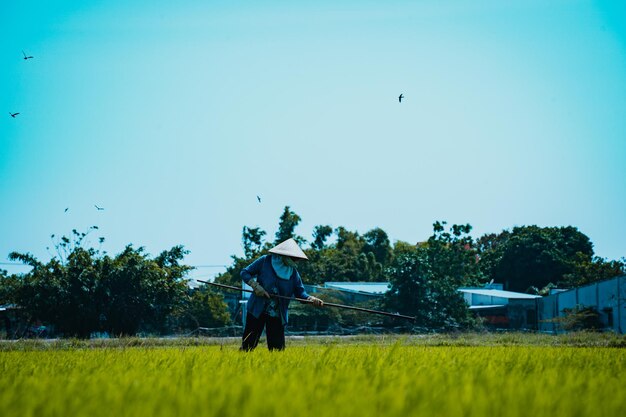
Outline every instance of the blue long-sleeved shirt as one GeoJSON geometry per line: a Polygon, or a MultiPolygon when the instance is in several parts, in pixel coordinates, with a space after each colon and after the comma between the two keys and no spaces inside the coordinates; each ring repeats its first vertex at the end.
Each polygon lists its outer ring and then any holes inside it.
{"type": "MultiPolygon", "coordinates": [[[[304,299],[309,297],[305,290],[300,276],[295,267],[289,280],[286,280],[278,278],[271,264],[271,255],[264,255],[259,258],[242,270],[241,276],[246,285],[253,277],[262,285],[265,290],[271,294],[275,288],[279,295],[304,299]]],[[[263,312],[268,301],[266,297],[258,297],[253,293],[248,302],[247,310],[257,319],[263,312]]],[[[279,310],[284,324],[288,323],[288,308],[291,300],[279,299],[278,302],[279,310]]]]}

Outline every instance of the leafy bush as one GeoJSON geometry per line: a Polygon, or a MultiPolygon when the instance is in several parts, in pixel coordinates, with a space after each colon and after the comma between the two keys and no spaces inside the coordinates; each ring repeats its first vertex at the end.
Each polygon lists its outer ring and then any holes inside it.
{"type": "Polygon", "coordinates": [[[553,319],[551,321],[559,324],[562,329],[570,331],[583,330],[601,330],[604,326],[600,319],[600,315],[596,308],[589,306],[578,305],[573,308],[567,308],[563,309],[563,316],[560,316],[553,319]]]}
{"type": "Polygon", "coordinates": [[[14,252],[9,255],[10,259],[20,261],[32,267],[30,272],[18,276],[4,277],[0,283],[0,293],[5,299],[0,302],[9,302],[17,304],[29,322],[41,321],[53,325],[56,330],[65,336],[88,337],[93,332],[107,332],[112,335],[134,335],[141,329],[152,332],[163,332],[169,315],[184,303],[187,287],[184,276],[190,268],[179,263],[186,253],[182,246],[176,246],[152,259],[145,253],[143,248],[135,248],[130,244],[118,256],[110,257],[96,249],[82,247],[87,234],[74,231],[72,239],[63,236],[57,245],[58,257],[53,257],[48,263],[42,263],[29,253],[25,254],[14,252]]]}

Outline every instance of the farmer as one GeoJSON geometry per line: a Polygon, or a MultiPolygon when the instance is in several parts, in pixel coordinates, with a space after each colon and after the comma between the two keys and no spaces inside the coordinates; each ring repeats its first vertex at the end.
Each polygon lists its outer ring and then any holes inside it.
{"type": "Polygon", "coordinates": [[[247,307],[246,325],[243,333],[241,350],[248,351],[253,350],[257,345],[265,326],[268,350],[283,350],[285,346],[284,330],[288,320],[288,308],[290,300],[271,297],[272,294],[309,300],[314,305],[320,307],[324,305],[323,301],[306,293],[299,273],[296,268],[296,262],[309,259],[293,239],[289,239],[269,250],[269,255],[262,256],[241,271],[241,277],[254,291],[248,302],[247,307]]]}

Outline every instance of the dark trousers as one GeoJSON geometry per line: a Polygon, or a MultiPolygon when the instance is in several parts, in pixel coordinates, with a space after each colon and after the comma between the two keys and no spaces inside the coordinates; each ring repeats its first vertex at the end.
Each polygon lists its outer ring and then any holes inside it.
{"type": "Polygon", "coordinates": [[[251,351],[257,346],[264,328],[266,326],[266,334],[268,350],[283,350],[285,346],[284,326],[280,317],[271,317],[264,313],[259,318],[255,318],[252,314],[248,313],[246,317],[246,325],[243,333],[241,350],[246,351],[251,351]]]}

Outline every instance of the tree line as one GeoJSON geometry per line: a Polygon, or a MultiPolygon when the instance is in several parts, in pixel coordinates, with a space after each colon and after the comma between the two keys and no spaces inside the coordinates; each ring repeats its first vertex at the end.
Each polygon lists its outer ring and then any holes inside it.
{"type": "MultiPolygon", "coordinates": [[[[277,243],[293,237],[303,248],[310,260],[299,264],[298,268],[306,284],[321,284],[328,281],[388,282],[391,290],[370,306],[417,317],[417,325],[429,328],[472,327],[475,322],[457,289],[466,286],[479,286],[491,281],[502,284],[506,290],[545,295],[553,287],[568,288],[614,277],[626,273],[626,260],[608,260],[595,256],[591,240],[575,227],[522,226],[474,238],[471,225],[449,225],[443,221],[434,222],[431,236],[419,242],[391,241],[384,230],[378,227],[361,234],[341,226],[319,225],[314,227],[310,241],[295,232],[302,218],[287,206],[281,214],[274,239],[267,239],[267,233],[258,227],[244,226],[242,232],[243,256],[233,255],[231,265],[216,278],[217,282],[239,286],[242,269],[277,243]]],[[[14,305],[29,324],[38,321],[53,325],[58,333],[67,336],[87,337],[95,332],[105,332],[111,335],[132,335],[142,331],[157,334],[188,331],[201,327],[217,327],[232,324],[235,312],[228,310],[223,295],[205,286],[190,289],[186,276],[192,268],[182,263],[187,251],[180,245],[151,258],[142,248],[129,245],[118,255],[112,256],[86,244],[86,236],[98,228],[94,227],[83,234],[74,230],[70,237],[63,237],[55,242],[56,255],[44,264],[28,253],[10,253],[9,258],[33,267],[28,273],[11,275],[0,269],[0,305],[14,305]]],[[[351,313],[328,309],[308,309],[296,306],[293,316],[339,323],[356,324],[361,318],[351,313]]],[[[324,295],[330,301],[342,301],[341,293],[329,292],[324,295]]]]}
{"type": "Polygon", "coordinates": [[[428,327],[472,326],[474,322],[457,288],[483,285],[489,282],[502,283],[505,290],[543,295],[548,295],[550,288],[570,288],[626,274],[626,259],[610,260],[595,256],[591,240],[574,226],[558,227],[520,226],[497,233],[489,233],[474,239],[471,224],[448,224],[444,221],[435,221],[431,237],[418,242],[391,241],[387,233],[378,227],[361,234],[341,226],[321,225],[314,226],[310,241],[295,232],[302,218],[287,205],[282,212],[274,239],[267,239],[267,233],[259,227],[244,226],[242,232],[243,256],[232,256],[232,263],[224,274],[217,277],[217,282],[239,286],[241,269],[276,244],[292,237],[303,246],[310,261],[299,264],[298,269],[307,284],[321,284],[328,281],[341,281],[390,282],[390,290],[377,306],[417,317],[419,326],[428,327]]]}
{"type": "MultiPolygon", "coordinates": [[[[122,252],[114,257],[84,244],[88,233],[98,228],[94,226],[86,232],[73,231],[70,237],[63,236],[55,243],[56,255],[45,264],[29,253],[11,252],[9,259],[21,262],[33,268],[28,273],[10,275],[0,270],[0,304],[14,306],[18,323],[24,331],[36,323],[52,325],[56,334],[84,338],[94,333],[105,333],[113,336],[136,335],[139,331],[159,334],[196,329],[201,324],[208,326],[222,326],[230,323],[230,317],[222,297],[205,288],[197,289],[189,288],[185,275],[194,268],[181,263],[187,252],[182,246],[176,246],[153,257],[148,256],[142,247],[126,246],[122,252]]],[[[19,329],[14,329],[15,336],[19,336],[19,329]]]]}

